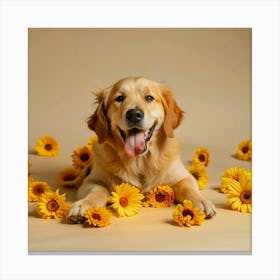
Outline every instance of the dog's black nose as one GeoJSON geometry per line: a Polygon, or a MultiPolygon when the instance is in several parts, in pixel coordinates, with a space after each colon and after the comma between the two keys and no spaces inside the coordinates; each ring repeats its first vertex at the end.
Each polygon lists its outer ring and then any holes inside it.
{"type": "Polygon", "coordinates": [[[142,110],[138,109],[131,109],[126,112],[126,118],[130,123],[137,124],[142,120],[143,120],[144,116],[144,112],[142,110]]]}

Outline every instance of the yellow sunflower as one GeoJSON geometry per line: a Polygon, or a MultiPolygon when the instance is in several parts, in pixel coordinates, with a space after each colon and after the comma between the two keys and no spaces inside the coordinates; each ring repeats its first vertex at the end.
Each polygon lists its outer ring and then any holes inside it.
{"type": "Polygon", "coordinates": [[[72,154],[72,162],[74,167],[82,169],[88,165],[92,160],[92,154],[90,148],[87,146],[82,146],[84,147],[79,147],[74,150],[72,154]]]}
{"type": "Polygon", "coordinates": [[[51,191],[51,187],[45,182],[37,181],[32,177],[30,177],[28,181],[28,201],[31,202],[37,202],[45,192],[51,191]]]}
{"type": "Polygon", "coordinates": [[[68,212],[70,207],[70,203],[66,202],[65,201],[65,194],[59,194],[59,190],[58,189],[54,192],[47,192],[43,194],[38,202],[38,204],[37,211],[41,218],[46,219],[55,219],[62,218],[66,216],[68,212]]]}
{"type": "Polygon", "coordinates": [[[144,202],[144,206],[148,206],[157,208],[164,207],[169,207],[174,204],[173,203],[175,198],[175,195],[173,189],[167,185],[163,185],[161,186],[157,186],[152,189],[146,196],[146,201],[144,202]]]}
{"type": "Polygon", "coordinates": [[[90,208],[85,211],[85,216],[86,220],[85,223],[90,226],[97,227],[105,227],[111,224],[111,214],[109,210],[108,210],[104,207],[93,207],[95,208],[90,208]]]}
{"type": "Polygon", "coordinates": [[[188,200],[184,200],[183,205],[182,204],[178,204],[175,209],[173,215],[174,221],[180,226],[185,226],[190,227],[194,225],[202,225],[205,219],[205,213],[200,211],[197,207],[193,208],[192,202],[188,200]]]}
{"type": "Polygon", "coordinates": [[[188,170],[194,177],[197,181],[200,190],[205,189],[208,181],[208,173],[206,169],[203,164],[192,164],[187,168],[188,170]]]}
{"type": "Polygon", "coordinates": [[[59,145],[57,141],[53,138],[49,136],[43,136],[38,139],[35,148],[36,150],[38,155],[41,156],[47,156],[51,157],[53,156],[57,156],[59,152],[59,145]]]}
{"type": "Polygon", "coordinates": [[[232,180],[228,186],[228,192],[227,190],[228,195],[227,200],[228,205],[234,210],[241,211],[239,212],[246,213],[251,213],[252,211],[252,177],[250,172],[241,175],[238,182],[234,180],[232,180]]]}
{"type": "Polygon", "coordinates": [[[235,180],[235,181],[239,182],[239,179],[241,175],[247,172],[244,168],[233,167],[228,169],[223,173],[221,181],[221,189],[220,187],[221,192],[226,193],[227,193],[227,189],[229,184],[231,180],[235,180]]]}
{"type": "Polygon", "coordinates": [[[140,193],[139,189],[127,183],[123,183],[121,184],[116,186],[115,188],[116,192],[112,192],[112,196],[109,198],[108,202],[112,203],[111,207],[117,212],[120,217],[127,216],[132,216],[138,213],[138,208],[142,206],[141,202],[144,197],[144,195],[140,193]]]}
{"type": "Polygon", "coordinates": [[[84,177],[82,171],[77,169],[72,168],[68,168],[59,173],[57,177],[57,182],[58,186],[65,187],[70,187],[68,188],[74,187],[78,187],[80,186],[82,182],[84,177]]]}
{"type": "Polygon", "coordinates": [[[202,164],[207,167],[209,165],[210,161],[210,152],[204,147],[200,147],[202,148],[197,149],[194,154],[193,159],[193,163],[195,164],[199,163],[202,164]]]}
{"type": "Polygon", "coordinates": [[[252,141],[250,140],[245,140],[247,141],[242,141],[239,145],[237,149],[236,154],[237,158],[241,160],[251,160],[252,158],[252,141]]]}
{"type": "Polygon", "coordinates": [[[91,150],[94,143],[98,141],[98,137],[95,135],[93,136],[92,136],[88,138],[88,142],[87,145],[89,146],[90,150],[91,150]]]}

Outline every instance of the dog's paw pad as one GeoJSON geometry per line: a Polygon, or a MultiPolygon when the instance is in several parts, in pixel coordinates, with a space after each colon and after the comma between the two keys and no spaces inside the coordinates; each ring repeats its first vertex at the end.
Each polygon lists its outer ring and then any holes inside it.
{"type": "Polygon", "coordinates": [[[68,216],[70,220],[74,223],[84,223],[84,222],[86,219],[84,215],[87,208],[88,210],[89,206],[89,205],[82,200],[81,200],[74,203],[69,211],[68,216]]]}
{"type": "Polygon", "coordinates": [[[81,223],[81,224],[85,222],[86,218],[84,216],[76,215],[70,215],[69,217],[72,222],[75,223],[81,223]]]}

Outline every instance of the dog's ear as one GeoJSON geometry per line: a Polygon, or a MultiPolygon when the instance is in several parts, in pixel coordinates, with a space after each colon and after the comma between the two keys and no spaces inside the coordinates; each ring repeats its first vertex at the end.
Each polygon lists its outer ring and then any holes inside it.
{"type": "Polygon", "coordinates": [[[93,130],[97,134],[99,143],[103,143],[105,141],[109,134],[109,126],[108,121],[106,115],[106,111],[104,101],[105,90],[101,90],[96,93],[95,94],[96,98],[96,102],[98,105],[95,111],[88,119],[87,123],[89,128],[93,130]]]}
{"type": "Polygon", "coordinates": [[[173,97],[171,92],[167,87],[163,86],[161,86],[161,90],[163,98],[163,105],[165,113],[165,119],[163,125],[164,130],[167,136],[171,138],[175,137],[174,136],[174,129],[176,129],[179,125],[183,118],[183,113],[184,113],[181,109],[176,103],[173,97]]]}

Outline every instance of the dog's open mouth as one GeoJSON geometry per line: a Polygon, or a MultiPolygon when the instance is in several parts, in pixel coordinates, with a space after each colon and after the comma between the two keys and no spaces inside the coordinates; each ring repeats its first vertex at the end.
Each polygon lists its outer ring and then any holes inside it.
{"type": "Polygon", "coordinates": [[[148,130],[142,130],[137,128],[133,128],[125,132],[121,129],[118,127],[120,134],[123,139],[125,144],[124,147],[125,151],[129,156],[134,157],[132,156],[137,156],[146,152],[147,148],[147,143],[151,140],[156,124],[156,123],[148,130]]]}

